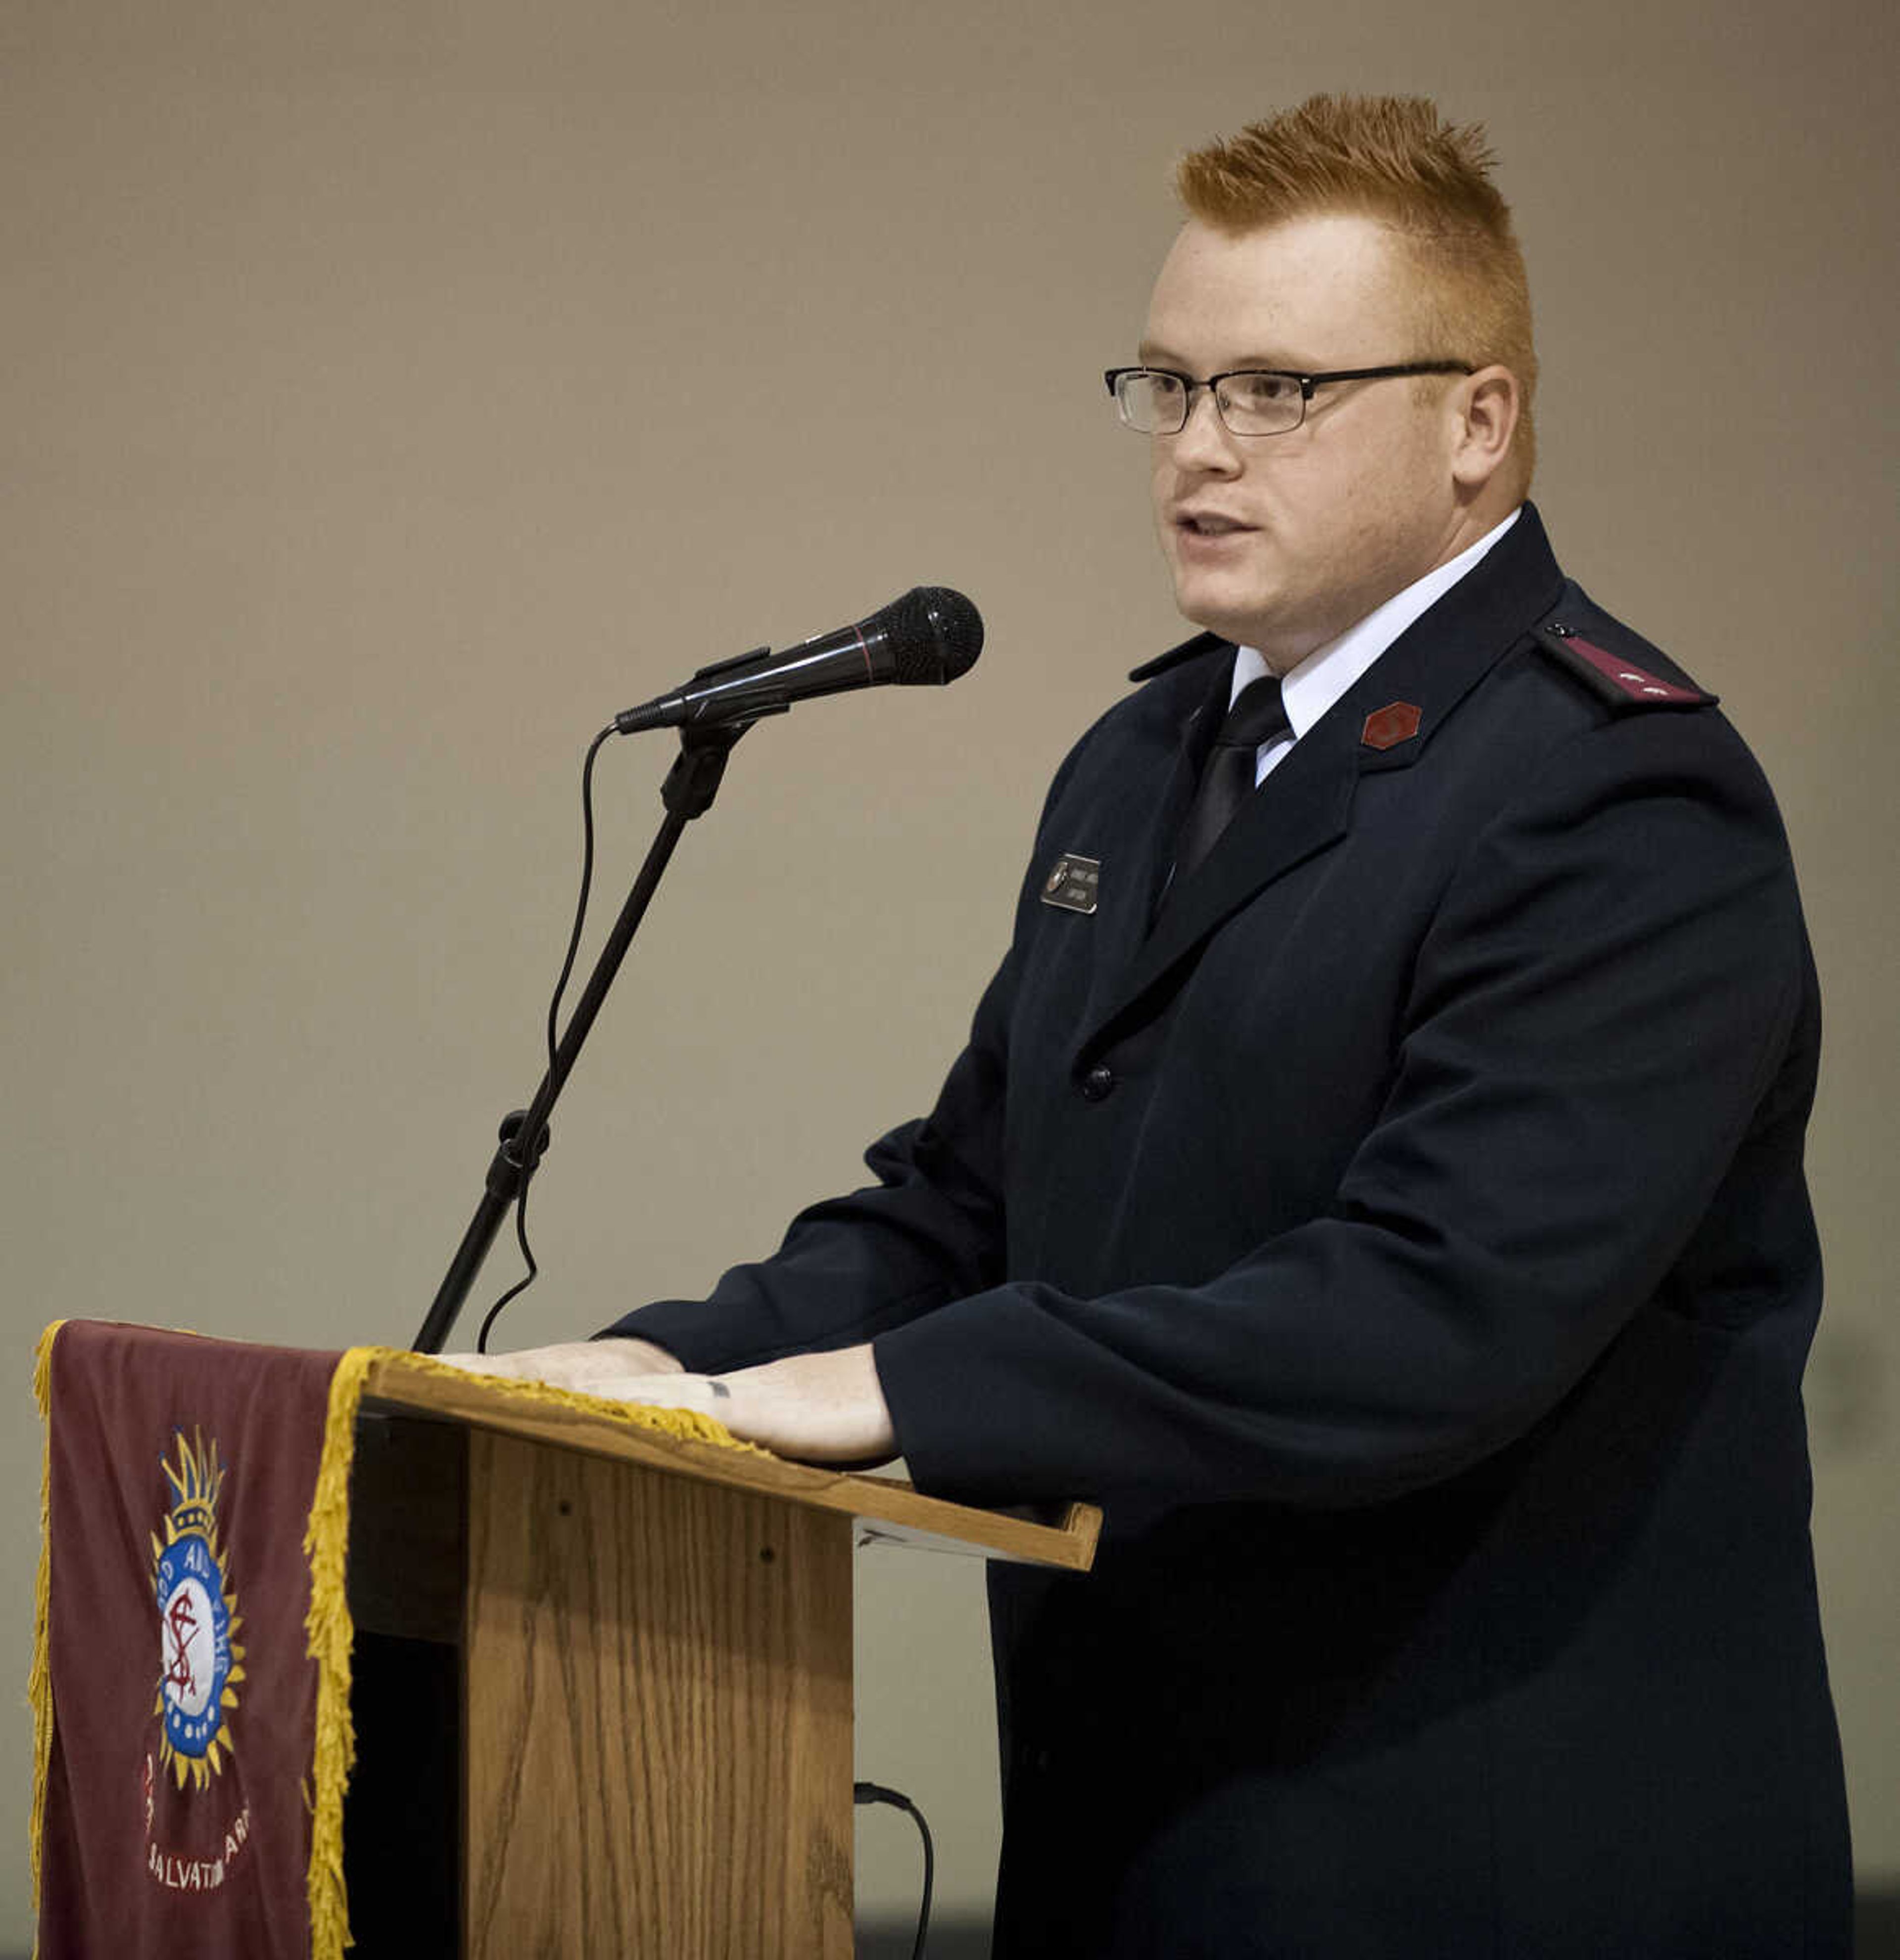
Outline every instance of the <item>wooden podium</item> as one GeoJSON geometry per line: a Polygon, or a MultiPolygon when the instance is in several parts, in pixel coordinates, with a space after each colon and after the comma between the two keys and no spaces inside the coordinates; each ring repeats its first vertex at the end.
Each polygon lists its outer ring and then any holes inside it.
{"type": "Polygon", "coordinates": [[[360,1755],[345,1812],[345,1864],[358,1955],[575,1956],[575,1960],[848,1960],[852,1949],[852,1553],[854,1538],[946,1542],[995,1556],[1083,1570],[1091,1559],[1100,1514],[1079,1504],[1048,1524],[925,1498],[897,1481],[819,1469],[527,1403],[476,1376],[450,1378],[394,1357],[375,1362],[366,1386],[353,1474],[349,1597],[356,1628],[352,1702],[360,1755]]]}

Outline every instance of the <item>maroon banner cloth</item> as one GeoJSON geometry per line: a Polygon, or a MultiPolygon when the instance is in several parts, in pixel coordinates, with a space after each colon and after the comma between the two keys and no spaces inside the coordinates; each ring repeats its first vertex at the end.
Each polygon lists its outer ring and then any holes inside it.
{"type": "Polygon", "coordinates": [[[312,1580],[304,1542],[323,1447],[334,1353],[235,1344],[137,1328],[74,1321],[54,1335],[49,1372],[47,1662],[53,1727],[43,1784],[39,1955],[47,1960],[304,1960],[312,1950],[309,1883],[318,1670],[307,1648],[312,1580]]]}

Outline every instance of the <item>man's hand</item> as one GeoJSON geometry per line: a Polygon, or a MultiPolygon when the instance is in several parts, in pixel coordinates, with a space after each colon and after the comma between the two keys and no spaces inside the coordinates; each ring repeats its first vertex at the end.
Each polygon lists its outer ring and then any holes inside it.
{"type": "Polygon", "coordinates": [[[886,1459],[897,1453],[894,1431],[868,1344],[838,1351],[803,1354],[717,1376],[690,1375],[666,1351],[638,1339],[614,1338],[562,1344],[493,1356],[447,1354],[440,1358],[473,1373],[539,1381],[632,1404],[690,1409],[711,1416],[739,1437],[792,1459],[819,1463],[861,1463],[886,1459]]]}

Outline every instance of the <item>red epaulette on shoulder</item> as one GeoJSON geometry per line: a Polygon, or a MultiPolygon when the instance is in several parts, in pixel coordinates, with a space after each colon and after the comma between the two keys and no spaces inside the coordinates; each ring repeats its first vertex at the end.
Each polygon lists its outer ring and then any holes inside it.
{"type": "Polygon", "coordinates": [[[1719,697],[1695,688],[1672,682],[1615,654],[1579,635],[1573,628],[1558,622],[1547,622],[1536,635],[1540,645],[1612,707],[1622,711],[1646,708],[1698,708],[1716,705],[1719,697]]]}

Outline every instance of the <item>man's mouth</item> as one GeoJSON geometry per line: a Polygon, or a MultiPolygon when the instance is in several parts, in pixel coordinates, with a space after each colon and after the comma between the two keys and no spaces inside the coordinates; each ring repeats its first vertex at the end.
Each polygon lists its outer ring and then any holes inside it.
{"type": "Polygon", "coordinates": [[[1179,528],[1193,536],[1212,537],[1232,534],[1253,528],[1222,514],[1211,512],[1184,512],[1179,514],[1176,520],[1179,528]]]}

